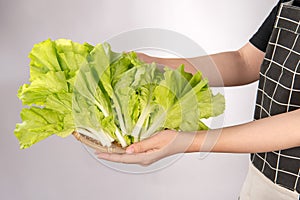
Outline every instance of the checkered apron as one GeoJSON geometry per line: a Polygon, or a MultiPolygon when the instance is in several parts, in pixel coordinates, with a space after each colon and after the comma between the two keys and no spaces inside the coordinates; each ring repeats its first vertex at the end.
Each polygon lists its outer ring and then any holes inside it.
{"type": "MultiPolygon", "coordinates": [[[[266,54],[261,67],[255,112],[255,119],[259,119],[294,110],[300,108],[300,7],[292,6],[292,1],[281,4],[270,40],[267,47],[266,54]]],[[[257,182],[253,181],[253,177],[248,176],[241,194],[241,200],[248,199],[260,200],[261,199],[298,199],[300,190],[300,147],[265,153],[251,154],[252,167],[255,169],[250,168],[250,176],[256,176],[255,180],[261,180],[257,182]],[[278,193],[274,191],[285,191],[292,196],[289,198],[284,195],[280,198],[278,193]],[[274,192],[274,198],[263,195],[268,191],[274,192]],[[245,197],[245,190],[252,190],[252,193],[256,193],[253,197],[249,192],[245,197]],[[270,184],[266,187],[274,187],[273,190],[269,190],[261,185],[270,184]],[[248,181],[252,180],[252,187],[248,181]],[[257,196],[257,193],[261,193],[261,196],[257,196]],[[256,188],[258,184],[261,188],[256,188]],[[259,172],[258,176],[256,171],[259,172]],[[258,189],[257,192],[254,188],[258,189]]]]}

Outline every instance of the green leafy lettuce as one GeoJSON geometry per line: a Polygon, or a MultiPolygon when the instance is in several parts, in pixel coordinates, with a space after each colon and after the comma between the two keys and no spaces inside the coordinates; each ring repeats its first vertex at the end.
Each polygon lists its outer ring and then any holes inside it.
{"type": "Polygon", "coordinates": [[[21,115],[22,123],[17,124],[14,132],[20,143],[20,148],[26,148],[54,134],[63,137],[69,136],[75,130],[85,135],[100,141],[103,146],[110,146],[113,142],[117,142],[123,147],[146,138],[158,131],[165,129],[169,129],[181,131],[193,131],[207,129],[209,128],[200,120],[217,116],[223,113],[225,108],[224,97],[220,94],[214,95],[208,85],[208,81],[203,78],[200,71],[193,75],[185,72],[183,64],[175,70],[167,67],[159,69],[155,63],[150,64],[144,63],[137,58],[135,52],[123,53],[114,53],[107,43],[99,44],[93,46],[87,43],[81,44],[64,39],[52,40],[48,39],[34,46],[29,55],[30,61],[30,83],[22,85],[18,92],[18,96],[26,107],[22,108],[21,115]]]}

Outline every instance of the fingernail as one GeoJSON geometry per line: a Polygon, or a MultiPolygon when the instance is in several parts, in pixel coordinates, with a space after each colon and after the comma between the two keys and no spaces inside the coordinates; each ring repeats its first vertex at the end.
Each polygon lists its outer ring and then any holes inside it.
{"type": "Polygon", "coordinates": [[[127,155],[128,154],[132,154],[134,152],[134,148],[132,147],[128,147],[126,150],[127,155]]]}

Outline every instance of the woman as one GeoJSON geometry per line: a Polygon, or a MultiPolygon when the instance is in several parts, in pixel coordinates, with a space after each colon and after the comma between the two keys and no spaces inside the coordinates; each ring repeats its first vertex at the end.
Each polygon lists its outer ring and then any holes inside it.
{"type": "MultiPolygon", "coordinates": [[[[178,153],[204,151],[238,153],[251,153],[251,162],[247,178],[240,196],[241,200],[253,199],[257,200],[264,199],[299,199],[300,186],[300,109],[300,56],[300,10],[299,1],[280,1],[270,14],[263,24],[249,42],[237,51],[219,53],[209,56],[216,65],[222,77],[225,86],[234,86],[246,84],[259,80],[255,113],[255,121],[246,124],[224,128],[219,136],[220,130],[211,130],[208,135],[205,131],[180,134],[175,131],[168,130],[160,132],[147,139],[129,146],[126,150],[126,154],[108,154],[97,152],[99,158],[117,162],[130,163],[135,163],[143,165],[148,165],[164,157],[178,153]],[[205,143],[206,137],[214,137],[219,138],[212,147],[206,147],[205,143]]],[[[176,67],[183,63],[190,72],[196,71],[190,63],[205,67],[206,57],[198,57],[187,59],[169,59],[152,57],[139,53],[140,58],[147,62],[155,62],[172,67],[176,67]]],[[[219,86],[215,79],[209,68],[201,67],[201,71],[210,81],[211,85],[219,86]]]]}

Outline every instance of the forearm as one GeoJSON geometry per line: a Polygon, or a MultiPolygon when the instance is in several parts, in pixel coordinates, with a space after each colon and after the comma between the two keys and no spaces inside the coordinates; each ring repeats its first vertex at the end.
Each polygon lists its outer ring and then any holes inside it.
{"type": "Polygon", "coordinates": [[[300,109],[295,111],[286,113],[255,121],[245,124],[232,127],[223,128],[222,130],[211,130],[207,132],[198,132],[195,136],[193,142],[188,149],[187,152],[208,151],[217,152],[240,153],[249,153],[266,152],[285,149],[300,146],[300,109]]]}
{"type": "Polygon", "coordinates": [[[224,52],[206,56],[202,56],[191,58],[164,58],[144,56],[142,54],[141,57],[145,62],[155,62],[164,65],[168,66],[174,69],[184,63],[186,71],[193,73],[197,72],[199,69],[203,74],[203,76],[207,78],[211,86],[231,86],[247,84],[257,80],[259,76],[259,68],[265,53],[261,52],[249,43],[248,43],[243,47],[236,51],[224,52]]]}
{"type": "MultiPolygon", "coordinates": [[[[161,58],[156,58],[154,62],[168,66],[175,69],[183,63],[185,67],[185,70],[189,72],[195,74],[199,69],[203,74],[203,76],[207,78],[211,86],[227,86],[244,84],[246,83],[243,78],[240,76],[242,71],[243,61],[239,58],[239,54],[236,50],[231,52],[224,52],[207,56],[203,56],[191,58],[167,58],[169,59],[161,58]]],[[[247,81],[247,83],[250,82],[252,81],[247,81]]]]}

